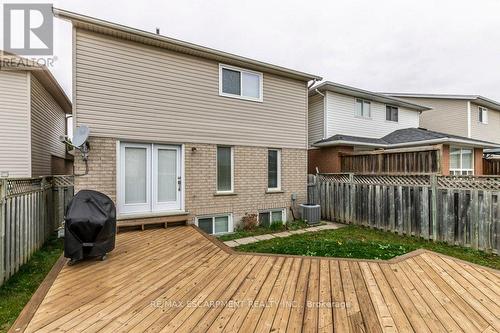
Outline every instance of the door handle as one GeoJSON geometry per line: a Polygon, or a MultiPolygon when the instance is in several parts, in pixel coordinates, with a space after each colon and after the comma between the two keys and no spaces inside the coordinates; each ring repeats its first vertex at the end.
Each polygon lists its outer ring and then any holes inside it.
{"type": "Polygon", "coordinates": [[[182,183],[181,177],[178,177],[177,179],[178,187],[178,191],[181,191],[181,187],[182,183]]]}

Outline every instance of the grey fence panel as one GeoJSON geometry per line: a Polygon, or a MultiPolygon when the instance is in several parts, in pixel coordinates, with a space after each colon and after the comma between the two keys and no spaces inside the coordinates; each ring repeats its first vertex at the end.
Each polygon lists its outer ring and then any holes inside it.
{"type": "Polygon", "coordinates": [[[64,218],[64,209],[73,195],[72,177],[65,176],[63,182],[57,177],[10,179],[0,180],[0,285],[18,271],[20,267],[30,259],[33,253],[41,247],[48,237],[52,233],[61,225],[64,218]]]}
{"type": "Polygon", "coordinates": [[[322,219],[345,223],[350,223],[422,238],[424,239],[442,241],[452,245],[459,245],[490,252],[500,253],[500,178],[488,177],[446,177],[431,175],[427,178],[408,176],[401,176],[397,178],[361,175],[350,175],[350,178],[340,175],[319,175],[310,178],[308,201],[322,205],[322,219]]]}

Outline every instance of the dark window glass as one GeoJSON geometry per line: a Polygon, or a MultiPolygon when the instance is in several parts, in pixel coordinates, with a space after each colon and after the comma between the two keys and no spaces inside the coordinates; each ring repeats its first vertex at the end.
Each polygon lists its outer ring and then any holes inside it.
{"type": "Polygon", "coordinates": [[[198,227],[208,234],[212,234],[213,232],[212,218],[200,218],[202,219],[198,219],[198,227]]]}
{"type": "Polygon", "coordinates": [[[268,188],[277,188],[278,186],[278,151],[276,150],[269,150],[268,153],[268,188]]]}
{"type": "Polygon", "coordinates": [[[222,89],[223,93],[238,95],[241,95],[241,83],[240,85],[241,77],[241,73],[238,71],[231,70],[223,68],[222,71],[222,89]]]}
{"type": "Polygon", "coordinates": [[[269,226],[270,224],[270,216],[269,212],[262,212],[264,213],[259,213],[259,224],[262,226],[269,226]]]}
{"type": "Polygon", "coordinates": [[[232,161],[231,156],[231,147],[218,147],[217,150],[217,191],[232,191],[231,172],[231,165],[232,161]]]}
{"type": "Polygon", "coordinates": [[[389,121],[398,121],[398,108],[396,107],[390,106],[386,106],[386,119],[389,121]]]}

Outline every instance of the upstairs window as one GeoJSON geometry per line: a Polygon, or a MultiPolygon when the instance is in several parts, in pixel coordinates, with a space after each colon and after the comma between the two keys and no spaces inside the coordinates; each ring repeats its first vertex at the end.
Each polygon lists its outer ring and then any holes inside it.
{"type": "Polygon", "coordinates": [[[479,122],[484,124],[488,124],[488,109],[483,107],[479,107],[479,122]]]}
{"type": "Polygon", "coordinates": [[[355,114],[355,116],[360,117],[367,118],[371,118],[371,103],[372,102],[361,99],[356,99],[355,114]]]}
{"type": "Polygon", "coordinates": [[[466,148],[460,148],[452,147],[450,150],[450,175],[474,175],[473,156],[473,150],[466,148]]]}
{"type": "Polygon", "coordinates": [[[387,121],[391,121],[398,122],[398,108],[396,107],[387,105],[386,108],[386,119],[387,121]]]}
{"type": "Polygon", "coordinates": [[[262,94],[262,82],[263,75],[260,73],[225,65],[219,65],[219,94],[222,96],[238,98],[262,102],[263,99],[262,94]]]}

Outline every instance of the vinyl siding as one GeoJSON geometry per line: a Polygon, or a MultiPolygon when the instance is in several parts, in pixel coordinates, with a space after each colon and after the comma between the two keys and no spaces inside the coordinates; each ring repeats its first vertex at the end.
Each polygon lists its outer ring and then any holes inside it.
{"type": "Polygon", "coordinates": [[[307,148],[307,83],[271,74],[264,73],[263,84],[263,103],[219,96],[219,63],[170,51],[83,30],[76,29],[76,60],[75,64],[76,88],[76,123],[89,125],[93,136],[153,142],[203,143],[302,148],[307,148]]]}
{"type": "Polygon", "coordinates": [[[66,134],[66,120],[64,112],[60,106],[37,79],[31,75],[31,125],[32,175],[34,177],[52,175],[51,164],[51,155],[56,156],[61,158],[65,158],[65,145],[60,140],[60,136],[66,134]]]}
{"type": "Polygon", "coordinates": [[[5,171],[9,172],[9,177],[30,177],[30,156],[29,151],[30,147],[29,118],[28,77],[27,72],[21,71],[0,71],[0,172],[5,171]]]}
{"type": "Polygon", "coordinates": [[[308,122],[308,130],[309,146],[318,141],[324,138],[324,100],[322,96],[318,94],[309,97],[308,122]]]}
{"type": "Polygon", "coordinates": [[[484,124],[479,122],[479,108],[477,104],[471,103],[471,137],[474,139],[488,141],[498,143],[500,144],[500,110],[488,109],[488,124],[484,124]]]}
{"type": "Polygon", "coordinates": [[[402,99],[433,108],[434,109],[422,112],[420,119],[420,127],[421,127],[440,132],[467,137],[467,102],[463,100],[435,99],[423,98],[405,98],[402,99]]]}
{"type": "Polygon", "coordinates": [[[415,127],[419,127],[419,112],[399,107],[398,122],[386,121],[386,104],[371,101],[371,118],[368,119],[355,116],[355,103],[356,97],[336,93],[328,91],[326,92],[327,102],[327,137],[338,134],[376,138],[380,138],[396,130],[401,129],[415,127]]]}

